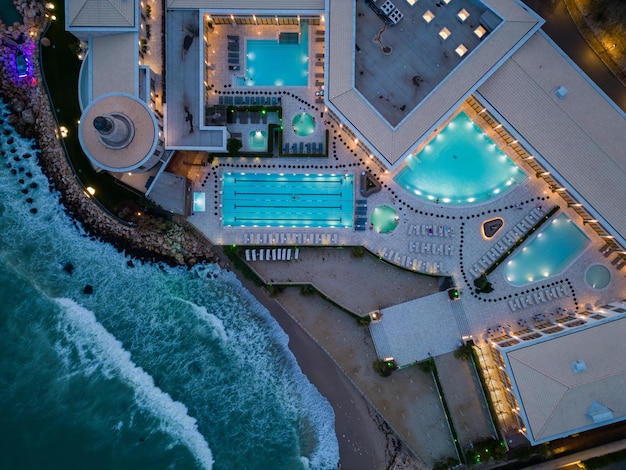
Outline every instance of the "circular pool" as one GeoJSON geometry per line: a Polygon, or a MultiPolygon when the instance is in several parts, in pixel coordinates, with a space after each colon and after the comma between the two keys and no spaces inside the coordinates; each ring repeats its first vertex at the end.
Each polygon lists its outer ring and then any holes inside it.
{"type": "Polygon", "coordinates": [[[399,222],[399,216],[395,209],[387,205],[375,207],[372,213],[370,219],[373,229],[380,233],[388,233],[394,230],[397,226],[399,222]]]}
{"type": "Polygon", "coordinates": [[[315,130],[315,124],[316,126],[315,118],[311,115],[304,112],[300,112],[293,117],[292,123],[293,129],[296,134],[303,137],[311,135],[315,130]]]}
{"type": "Polygon", "coordinates": [[[602,289],[606,287],[609,283],[611,279],[611,275],[609,269],[602,265],[596,264],[589,267],[585,274],[585,281],[591,288],[596,289],[602,289]]]}

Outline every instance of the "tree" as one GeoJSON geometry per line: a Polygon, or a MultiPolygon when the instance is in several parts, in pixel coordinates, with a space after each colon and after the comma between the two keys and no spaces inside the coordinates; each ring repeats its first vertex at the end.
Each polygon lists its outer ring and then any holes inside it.
{"type": "Polygon", "coordinates": [[[230,156],[234,157],[239,155],[239,151],[242,147],[243,145],[241,140],[234,138],[229,138],[227,142],[227,149],[229,156],[230,156]]]}

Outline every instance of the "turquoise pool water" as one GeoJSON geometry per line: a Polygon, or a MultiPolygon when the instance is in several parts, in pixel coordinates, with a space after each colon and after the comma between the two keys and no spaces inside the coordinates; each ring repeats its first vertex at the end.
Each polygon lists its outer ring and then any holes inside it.
{"type": "Polygon", "coordinates": [[[308,67],[309,63],[308,50],[308,22],[302,20],[300,30],[300,42],[296,44],[282,44],[276,39],[246,39],[246,84],[250,86],[308,86],[308,67]]]}
{"type": "Polygon", "coordinates": [[[602,265],[598,264],[589,267],[585,274],[585,278],[586,282],[591,288],[596,289],[602,289],[606,287],[609,283],[611,279],[611,274],[608,268],[602,265]]]}
{"type": "Polygon", "coordinates": [[[582,252],[589,242],[587,237],[566,214],[561,214],[548,223],[547,227],[538,234],[506,263],[504,274],[508,282],[515,286],[522,286],[551,277],[560,273],[582,252]]]}
{"type": "Polygon", "coordinates": [[[502,195],[515,185],[521,183],[527,178],[526,174],[509,159],[506,154],[462,111],[428,144],[416,155],[409,156],[405,162],[405,166],[394,179],[399,185],[412,194],[424,199],[438,203],[460,205],[479,203],[502,195]]]}
{"type": "Polygon", "coordinates": [[[299,136],[308,136],[312,134],[315,130],[316,123],[314,117],[308,113],[304,112],[300,112],[293,117],[292,123],[293,129],[295,133],[299,136]]]}
{"type": "Polygon", "coordinates": [[[249,145],[250,149],[254,150],[265,151],[267,150],[267,132],[259,130],[255,130],[250,132],[249,137],[249,145]]]}
{"type": "Polygon", "coordinates": [[[223,174],[222,189],[222,226],[243,227],[339,227],[349,228],[353,226],[354,186],[354,179],[352,174],[295,174],[273,173],[236,173],[232,172],[223,174]]]}
{"type": "Polygon", "coordinates": [[[374,208],[370,220],[374,230],[375,230],[379,233],[388,233],[394,230],[397,226],[399,222],[399,218],[398,214],[394,208],[388,205],[384,205],[374,208]]]}

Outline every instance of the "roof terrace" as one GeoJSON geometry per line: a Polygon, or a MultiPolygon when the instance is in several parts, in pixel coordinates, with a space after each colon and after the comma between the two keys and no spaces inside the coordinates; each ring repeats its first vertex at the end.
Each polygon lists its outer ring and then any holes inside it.
{"type": "Polygon", "coordinates": [[[412,111],[453,69],[476,48],[485,36],[486,30],[475,31],[480,25],[483,15],[491,19],[489,25],[496,25],[503,21],[481,3],[468,0],[421,0],[412,4],[404,0],[395,0],[396,7],[404,14],[402,20],[394,27],[390,27],[376,14],[377,4],[368,2],[357,2],[356,6],[355,75],[355,87],[372,106],[394,127],[412,111]],[[456,52],[459,46],[464,46],[462,55],[456,52]]]}

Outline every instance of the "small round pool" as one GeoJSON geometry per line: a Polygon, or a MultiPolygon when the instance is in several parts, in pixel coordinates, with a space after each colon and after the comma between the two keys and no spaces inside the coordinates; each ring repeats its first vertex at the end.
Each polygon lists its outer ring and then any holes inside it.
{"type": "Polygon", "coordinates": [[[296,134],[303,137],[311,135],[315,130],[315,126],[316,124],[315,119],[312,115],[302,112],[295,115],[292,121],[293,129],[296,134]]]}
{"type": "Polygon", "coordinates": [[[606,287],[609,283],[611,279],[611,275],[609,269],[602,265],[596,264],[589,267],[585,274],[585,278],[586,282],[591,288],[596,289],[602,289],[606,287]]]}
{"type": "Polygon", "coordinates": [[[388,233],[394,230],[397,226],[399,222],[399,216],[395,209],[387,205],[375,207],[372,213],[370,220],[374,230],[375,230],[379,233],[388,233]]]}

